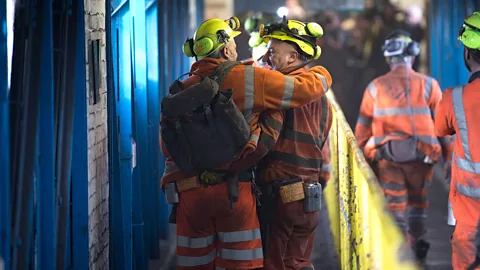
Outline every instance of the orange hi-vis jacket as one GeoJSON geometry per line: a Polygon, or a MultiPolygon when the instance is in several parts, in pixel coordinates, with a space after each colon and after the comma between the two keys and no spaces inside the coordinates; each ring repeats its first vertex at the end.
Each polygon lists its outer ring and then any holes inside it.
{"type": "MultiPolygon", "coordinates": [[[[221,89],[233,89],[233,94],[232,99],[250,124],[251,134],[251,138],[245,147],[243,154],[238,156],[243,157],[252,152],[256,149],[261,130],[258,124],[258,119],[261,112],[270,109],[284,109],[300,107],[322,97],[324,95],[332,81],[331,76],[327,70],[323,67],[319,66],[314,67],[308,71],[295,76],[286,76],[277,71],[260,68],[256,68],[250,65],[242,64],[233,68],[229,73],[225,79],[221,89]]],[[[162,188],[166,183],[173,182],[196,176],[198,172],[182,173],[176,166],[170,156],[163,142],[161,145],[163,154],[167,157],[165,171],[161,181],[162,188]]],[[[219,59],[205,58],[193,64],[191,68],[191,72],[195,72],[201,75],[208,76],[212,75],[217,67],[223,60],[219,59]]],[[[197,76],[192,76],[182,81],[183,87],[187,87],[199,82],[200,78],[197,76]]],[[[229,162],[218,169],[228,169],[231,163],[229,162]]]]}
{"type": "MultiPolygon", "coordinates": [[[[267,110],[261,114],[259,122],[262,131],[256,151],[244,159],[235,161],[229,169],[234,172],[240,172],[259,162],[261,181],[286,180],[300,177],[308,182],[316,182],[320,180],[323,185],[329,178],[329,155],[327,143],[321,150],[321,145],[325,141],[331,126],[332,111],[326,95],[321,98],[302,107],[288,110],[267,110]],[[265,160],[259,161],[266,156],[265,160]]],[[[307,70],[303,68],[288,74],[296,76],[307,70]]],[[[327,86],[331,87],[331,80],[327,86]]]]}
{"type": "MultiPolygon", "coordinates": [[[[323,97],[313,102],[299,108],[280,111],[268,111],[262,114],[264,121],[268,126],[276,129],[275,135],[272,139],[276,141],[272,150],[259,165],[259,176],[262,181],[271,181],[295,179],[300,177],[306,182],[323,182],[322,175],[322,167],[324,158],[322,150],[330,129],[332,120],[332,109],[327,97],[323,97]]],[[[292,75],[297,75],[307,71],[300,69],[292,73],[292,75]]]]}
{"type": "Polygon", "coordinates": [[[452,168],[452,177],[450,191],[450,199],[457,223],[476,227],[480,217],[480,71],[472,75],[468,84],[448,89],[444,92],[443,97],[440,103],[435,124],[436,131],[438,136],[455,135],[454,150],[452,168]]]}
{"type": "Polygon", "coordinates": [[[360,147],[368,160],[374,160],[376,149],[390,140],[401,140],[414,135],[414,126],[418,140],[417,148],[435,162],[439,161],[442,154],[447,159],[451,158],[452,148],[452,138],[436,138],[434,127],[434,122],[437,106],[442,96],[439,84],[436,80],[404,66],[397,66],[393,70],[371,82],[364,93],[355,130],[355,136],[360,147]],[[409,83],[409,99],[406,94],[406,86],[407,78],[409,83]]]}

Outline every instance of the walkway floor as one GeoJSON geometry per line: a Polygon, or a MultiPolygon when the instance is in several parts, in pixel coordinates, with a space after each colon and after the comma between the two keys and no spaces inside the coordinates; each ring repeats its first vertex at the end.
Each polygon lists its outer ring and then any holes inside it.
{"type": "MultiPolygon", "coordinates": [[[[449,237],[453,230],[452,226],[447,225],[446,221],[447,217],[447,203],[448,193],[447,186],[444,181],[443,173],[441,169],[436,167],[433,181],[429,191],[430,204],[427,223],[428,229],[427,239],[431,244],[431,248],[427,259],[427,263],[430,269],[443,270],[451,270],[451,249],[449,237]]],[[[328,222],[328,217],[326,211],[321,213],[319,226],[317,232],[314,250],[311,260],[316,269],[338,269],[335,252],[331,238],[324,234],[320,229],[323,226],[327,226],[328,222]]],[[[174,238],[170,241],[161,241],[162,251],[160,261],[151,261],[149,270],[171,270],[175,269],[175,264],[174,247],[175,243],[174,238]]],[[[172,236],[175,235],[175,228],[171,227],[172,236]]]]}

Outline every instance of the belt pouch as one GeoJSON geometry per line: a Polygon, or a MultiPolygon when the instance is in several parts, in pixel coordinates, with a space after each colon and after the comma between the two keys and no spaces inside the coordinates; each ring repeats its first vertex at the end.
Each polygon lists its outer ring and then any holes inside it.
{"type": "Polygon", "coordinates": [[[284,181],[279,183],[278,185],[280,197],[282,201],[283,204],[285,204],[301,200],[305,198],[304,190],[303,185],[303,180],[300,178],[297,179],[284,181]]]}
{"type": "Polygon", "coordinates": [[[165,185],[165,192],[166,202],[169,204],[174,204],[179,202],[178,192],[176,186],[175,182],[173,182],[165,185]]]}
{"type": "Polygon", "coordinates": [[[196,176],[185,179],[176,182],[177,184],[177,186],[178,192],[182,192],[195,188],[200,187],[200,184],[197,176],[196,176]]]}

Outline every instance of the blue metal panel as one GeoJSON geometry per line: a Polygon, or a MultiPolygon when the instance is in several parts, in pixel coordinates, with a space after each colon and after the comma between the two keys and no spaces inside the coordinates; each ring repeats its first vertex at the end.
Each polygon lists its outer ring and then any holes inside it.
{"type": "Polygon", "coordinates": [[[2,31],[0,37],[0,82],[2,82],[0,86],[0,140],[2,143],[2,151],[0,151],[0,257],[3,257],[5,265],[5,270],[10,270],[10,264],[10,189],[10,151],[9,110],[7,76],[8,78],[7,63],[7,38],[6,15],[6,1],[2,0],[0,3],[0,20],[2,27],[2,31]]]}
{"type": "MultiPolygon", "coordinates": [[[[161,1],[159,16],[159,26],[160,31],[159,38],[160,66],[159,99],[166,95],[168,90],[168,85],[172,82],[169,74],[170,68],[169,64],[171,55],[170,49],[171,45],[169,41],[170,39],[169,25],[171,24],[169,20],[169,1],[161,1]]],[[[160,238],[165,239],[168,237],[168,230],[169,228],[167,220],[168,220],[169,208],[166,203],[164,193],[160,191],[158,202],[160,206],[159,215],[160,219],[159,226],[159,232],[160,238]]],[[[164,170],[165,162],[165,158],[162,154],[159,164],[159,174],[162,175],[164,170]]]]}
{"type": "Polygon", "coordinates": [[[41,81],[40,96],[41,109],[39,111],[39,130],[37,134],[40,143],[37,147],[37,151],[39,170],[36,179],[36,188],[37,198],[36,202],[37,212],[37,237],[38,267],[41,269],[56,269],[56,262],[55,258],[56,252],[56,233],[54,224],[56,224],[55,203],[55,150],[54,117],[53,52],[52,8],[52,0],[45,0],[43,7],[44,18],[42,40],[42,66],[40,78],[41,81]]]}
{"type": "Polygon", "coordinates": [[[148,117],[149,147],[150,153],[148,161],[149,165],[148,169],[150,173],[148,181],[150,182],[151,192],[152,196],[151,201],[149,217],[151,223],[152,236],[152,241],[150,253],[150,259],[158,258],[159,252],[159,222],[160,220],[158,199],[161,191],[160,190],[159,180],[161,175],[159,171],[160,150],[159,143],[159,120],[160,116],[159,95],[159,64],[158,21],[158,6],[157,1],[153,1],[153,3],[147,7],[146,14],[146,27],[150,34],[146,34],[146,39],[147,75],[147,89],[148,117]]]}
{"type": "Polygon", "coordinates": [[[447,88],[466,83],[468,79],[469,73],[464,65],[463,58],[463,45],[457,39],[458,31],[462,24],[464,18],[468,15],[474,0],[465,0],[461,1],[455,0],[436,0],[430,2],[430,8],[429,12],[430,16],[430,55],[431,75],[439,81],[440,85],[443,90],[447,88]]]}
{"type": "Polygon", "coordinates": [[[130,1],[130,7],[133,27],[131,33],[132,46],[133,50],[134,86],[132,93],[134,97],[134,111],[133,137],[136,143],[136,149],[137,165],[134,170],[133,191],[133,214],[135,262],[136,269],[144,269],[148,259],[145,247],[150,248],[152,244],[152,225],[151,220],[154,215],[151,210],[151,206],[154,200],[152,190],[150,186],[148,164],[149,153],[148,140],[148,117],[147,92],[146,43],[145,0],[130,1]]]}
{"type": "MultiPolygon", "coordinates": [[[[86,79],[85,68],[84,64],[85,54],[84,45],[85,47],[84,20],[84,2],[80,1],[77,11],[79,20],[77,26],[77,43],[75,79],[75,98],[73,125],[73,149],[71,173],[72,177],[71,210],[72,208],[70,223],[72,233],[70,238],[71,242],[71,259],[71,264],[74,270],[84,270],[89,269],[89,234],[88,225],[88,153],[87,130],[87,107],[85,97],[87,96],[85,83],[86,79]]],[[[56,269],[54,268],[43,268],[46,269],[56,269]]]]}
{"type": "Polygon", "coordinates": [[[196,23],[197,27],[203,22],[204,18],[204,0],[196,0],[196,18],[197,22],[196,23]]]}
{"type": "Polygon", "coordinates": [[[111,47],[112,51],[111,58],[113,69],[106,69],[114,77],[110,81],[113,85],[106,85],[109,87],[107,103],[108,114],[109,150],[109,181],[110,203],[109,201],[110,233],[109,243],[110,249],[110,267],[113,269],[125,269],[125,261],[124,234],[122,210],[121,174],[120,169],[119,128],[120,123],[117,111],[117,100],[119,100],[120,84],[119,74],[120,66],[120,31],[123,30],[122,25],[122,17],[119,9],[117,12],[111,15],[111,29],[112,38],[111,47]]]}
{"type": "Polygon", "coordinates": [[[132,256],[133,252],[132,237],[132,164],[132,157],[132,106],[132,80],[131,57],[132,50],[131,45],[131,16],[128,1],[125,1],[113,15],[117,20],[117,56],[118,61],[116,64],[117,74],[116,81],[118,84],[117,100],[116,109],[117,107],[118,132],[119,142],[120,178],[115,188],[119,189],[119,198],[122,204],[113,206],[121,217],[122,223],[122,230],[123,244],[120,240],[120,245],[115,244],[115,252],[123,248],[121,259],[124,263],[116,262],[115,265],[116,269],[132,269],[132,256]]]}

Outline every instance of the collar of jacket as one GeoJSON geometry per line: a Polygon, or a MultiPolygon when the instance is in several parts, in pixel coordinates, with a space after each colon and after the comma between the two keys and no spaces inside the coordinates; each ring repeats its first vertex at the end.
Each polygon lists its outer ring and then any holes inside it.
{"type": "Polygon", "coordinates": [[[470,83],[471,82],[475,80],[480,78],[480,71],[476,71],[478,72],[473,73],[470,77],[468,82],[470,83]]]}
{"type": "Polygon", "coordinates": [[[408,71],[412,70],[412,68],[407,66],[408,65],[398,64],[400,65],[396,65],[390,72],[398,73],[400,72],[405,73],[407,69],[408,71]]]}
{"type": "MultiPolygon", "coordinates": [[[[286,75],[293,76],[298,75],[308,70],[307,69],[306,67],[301,67],[303,68],[300,68],[290,73],[284,75],[286,75]]],[[[289,69],[285,69],[287,70],[291,70],[293,68],[287,68],[289,69]]]]}
{"type": "MultiPolygon", "coordinates": [[[[216,67],[225,60],[224,59],[208,58],[204,58],[194,63],[191,67],[191,72],[198,72],[202,74],[208,74],[213,73],[216,67]]],[[[243,65],[250,65],[254,62],[243,62],[245,63],[240,63],[243,65]]]]}

